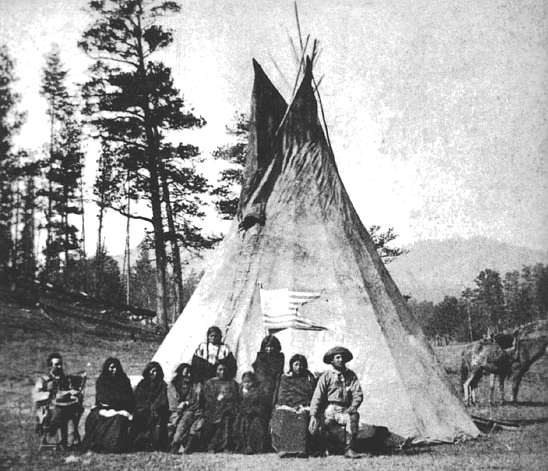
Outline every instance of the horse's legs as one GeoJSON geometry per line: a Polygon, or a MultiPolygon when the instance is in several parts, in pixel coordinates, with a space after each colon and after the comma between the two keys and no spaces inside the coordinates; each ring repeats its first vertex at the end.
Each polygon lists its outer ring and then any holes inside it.
{"type": "Polygon", "coordinates": [[[516,404],[519,389],[521,381],[523,377],[523,372],[519,371],[513,376],[512,381],[512,403],[516,404]]]}
{"type": "Polygon", "coordinates": [[[463,386],[464,390],[464,397],[466,405],[474,404],[476,401],[476,388],[482,373],[481,370],[471,371],[468,377],[463,386]]]}
{"type": "Polygon", "coordinates": [[[466,405],[470,405],[470,389],[469,382],[470,378],[467,378],[465,382],[463,384],[463,390],[464,402],[466,405]]]}
{"type": "Polygon", "coordinates": [[[470,386],[471,402],[473,404],[477,403],[476,402],[476,387],[470,386]]]}
{"type": "Polygon", "coordinates": [[[494,400],[494,392],[496,375],[492,373],[490,373],[489,393],[489,404],[492,405],[494,400]]]}
{"type": "Polygon", "coordinates": [[[492,405],[495,403],[494,398],[494,392],[496,379],[498,378],[500,396],[501,398],[501,404],[505,403],[504,387],[505,375],[501,374],[490,373],[490,385],[489,400],[489,404],[492,405]]]}
{"type": "Polygon", "coordinates": [[[506,377],[504,374],[500,374],[499,376],[498,374],[499,382],[499,388],[501,400],[501,404],[505,404],[505,397],[504,384],[506,377]]]}

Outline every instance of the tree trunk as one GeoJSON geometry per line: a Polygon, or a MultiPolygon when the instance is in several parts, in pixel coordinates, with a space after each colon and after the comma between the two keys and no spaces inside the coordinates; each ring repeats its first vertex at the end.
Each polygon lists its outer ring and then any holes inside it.
{"type": "MultiPolygon", "coordinates": [[[[46,244],[45,248],[46,254],[45,265],[44,282],[49,282],[50,280],[52,268],[52,258],[51,247],[53,215],[53,205],[52,201],[53,187],[51,180],[48,180],[48,204],[46,218],[46,244]]],[[[50,166],[51,169],[51,163],[50,166]]]]}
{"type": "Polygon", "coordinates": [[[35,209],[36,207],[35,198],[34,177],[29,177],[27,181],[27,191],[25,204],[23,233],[22,242],[23,264],[23,274],[25,278],[25,288],[33,289],[32,285],[34,280],[36,268],[36,261],[34,252],[35,238],[35,209]]]}
{"type": "Polygon", "coordinates": [[[130,206],[129,187],[129,174],[128,176],[128,188],[127,209],[128,215],[126,221],[126,230],[125,251],[123,273],[125,273],[126,293],[126,304],[130,305],[130,272],[131,268],[130,251],[130,224],[131,220],[130,216],[131,210],[130,206]]]}
{"type": "Polygon", "coordinates": [[[11,250],[13,242],[12,241],[10,224],[12,199],[11,185],[9,181],[0,181],[0,268],[8,269],[11,250]]]}
{"type": "Polygon", "coordinates": [[[161,201],[161,197],[155,156],[149,154],[150,192],[150,198],[152,210],[152,214],[154,234],[154,242],[156,261],[156,278],[157,294],[156,298],[157,314],[160,326],[166,334],[168,330],[167,303],[167,295],[166,256],[161,201]]]}
{"type": "MultiPolygon", "coordinates": [[[[161,196],[157,162],[158,154],[158,134],[152,123],[150,98],[146,93],[142,98],[141,106],[144,112],[144,127],[146,142],[146,152],[150,181],[150,197],[152,212],[152,219],[154,234],[154,242],[156,261],[156,280],[157,292],[156,296],[157,314],[159,325],[163,332],[168,333],[166,256],[161,196]]],[[[142,41],[142,37],[137,35],[137,55],[139,63],[137,69],[139,80],[146,84],[147,76],[142,41]]],[[[138,28],[141,32],[142,9],[140,5],[137,17],[138,28]]]]}
{"type": "Polygon", "coordinates": [[[172,207],[171,205],[169,189],[164,165],[160,161],[160,170],[163,194],[163,198],[166,209],[166,211],[169,233],[169,239],[171,246],[173,271],[175,286],[175,310],[173,316],[172,322],[175,322],[177,316],[182,312],[183,290],[183,284],[182,267],[179,246],[177,242],[177,237],[172,207]]]}
{"type": "Polygon", "coordinates": [[[21,208],[22,202],[21,193],[19,185],[19,180],[15,184],[15,214],[13,228],[11,259],[12,259],[11,264],[15,279],[13,280],[16,284],[19,270],[18,262],[19,248],[20,242],[19,233],[19,229],[21,213],[21,208]]]}
{"type": "Polygon", "coordinates": [[[69,235],[68,212],[68,189],[66,183],[63,187],[63,201],[62,205],[63,209],[63,213],[62,218],[63,222],[64,244],[64,261],[63,280],[63,284],[66,288],[68,287],[69,273],[68,274],[69,266],[69,235]]]}
{"type": "Polygon", "coordinates": [[[50,132],[49,155],[49,171],[50,175],[47,175],[48,183],[48,190],[47,194],[48,200],[48,207],[46,217],[46,246],[44,278],[45,283],[49,282],[52,266],[51,242],[53,210],[52,196],[53,192],[53,186],[51,178],[51,174],[54,163],[53,159],[54,155],[54,132],[55,122],[54,113],[55,105],[54,98],[51,98],[49,103],[50,107],[50,132]]]}
{"type": "Polygon", "coordinates": [[[101,197],[101,201],[99,209],[98,220],[97,242],[96,246],[95,261],[95,285],[94,294],[96,298],[100,297],[101,290],[102,286],[103,270],[103,257],[102,234],[103,230],[104,210],[103,197],[101,197]]]}
{"type": "Polygon", "coordinates": [[[88,269],[86,247],[85,220],[84,192],[84,186],[83,177],[80,177],[80,198],[81,220],[81,255],[83,260],[84,268],[84,272],[82,276],[83,281],[81,285],[83,289],[87,294],[88,290],[88,269]]]}

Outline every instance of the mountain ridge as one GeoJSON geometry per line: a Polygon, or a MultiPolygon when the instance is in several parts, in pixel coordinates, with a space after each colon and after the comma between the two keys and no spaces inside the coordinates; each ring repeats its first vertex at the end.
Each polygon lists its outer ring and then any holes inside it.
{"type": "Polygon", "coordinates": [[[482,270],[489,268],[498,271],[502,278],[506,272],[516,270],[520,271],[524,265],[534,265],[538,263],[548,263],[548,251],[538,250],[511,244],[484,237],[474,237],[470,238],[456,238],[440,240],[423,240],[404,246],[405,253],[386,266],[403,294],[410,295],[419,302],[424,300],[438,302],[446,295],[458,297],[465,288],[474,288],[474,280],[482,270]]]}

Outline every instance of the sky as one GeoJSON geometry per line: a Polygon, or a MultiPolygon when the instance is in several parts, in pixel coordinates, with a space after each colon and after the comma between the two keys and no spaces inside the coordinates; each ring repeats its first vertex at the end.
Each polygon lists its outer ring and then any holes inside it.
{"type": "MultiPolygon", "coordinates": [[[[298,2],[301,30],[320,42],[321,53],[315,69],[330,135],[341,177],[364,224],[393,227],[403,245],[420,240],[483,236],[530,248],[548,250],[548,3],[544,0],[346,0],[302,0],[298,2]]],[[[188,104],[209,123],[203,130],[183,134],[184,141],[200,146],[204,156],[230,140],[224,131],[235,113],[249,111],[253,73],[251,59],[256,58],[287,100],[297,71],[289,38],[297,39],[293,0],[182,0],[182,11],[166,23],[174,30],[174,44],[162,54],[188,104]]],[[[26,148],[39,149],[49,140],[44,100],[39,96],[41,69],[52,43],[58,43],[72,82],[84,82],[90,61],[75,45],[90,20],[85,0],[0,0],[0,43],[6,44],[16,61],[17,90],[24,96],[19,108],[28,112],[28,120],[16,143],[26,148]]],[[[110,215],[106,244],[112,254],[123,253],[125,220],[110,215]]],[[[89,250],[95,246],[96,210],[91,204],[87,212],[86,234],[89,250]]],[[[88,182],[92,183],[96,156],[90,143],[86,165],[88,182]]],[[[132,223],[132,246],[142,238],[143,225],[132,223]]],[[[209,164],[204,170],[212,175],[215,164],[209,164]]],[[[215,226],[215,230],[226,230],[226,226],[215,226]]]]}

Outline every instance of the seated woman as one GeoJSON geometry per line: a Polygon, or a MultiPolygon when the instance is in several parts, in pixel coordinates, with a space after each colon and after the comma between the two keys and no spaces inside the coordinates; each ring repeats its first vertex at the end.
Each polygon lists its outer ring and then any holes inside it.
{"type": "Polygon", "coordinates": [[[189,454],[199,449],[202,432],[204,424],[203,409],[203,400],[202,385],[194,380],[192,372],[192,368],[188,363],[183,363],[177,367],[174,377],[168,387],[168,395],[170,415],[169,422],[171,445],[171,451],[178,454],[181,450],[185,454],[189,454]]]}
{"type": "Polygon", "coordinates": [[[108,358],[103,365],[102,371],[96,382],[96,405],[91,411],[86,421],[85,428],[85,435],[82,445],[83,452],[89,450],[101,452],[119,453],[129,451],[130,446],[129,439],[129,429],[135,408],[135,403],[133,393],[129,379],[123,370],[120,361],[115,358],[108,358]]]}
{"type": "Polygon", "coordinates": [[[203,382],[215,376],[216,372],[217,366],[222,359],[225,363],[225,366],[227,370],[227,374],[232,378],[236,375],[236,361],[229,347],[221,341],[222,337],[221,330],[216,326],[211,326],[207,332],[207,341],[199,344],[192,358],[192,366],[195,377],[198,381],[203,382]]]}
{"type": "MultiPolygon", "coordinates": [[[[252,366],[258,381],[261,390],[268,404],[272,404],[277,382],[279,377],[283,372],[285,359],[284,355],[281,351],[281,344],[275,335],[268,335],[262,340],[261,347],[252,366]]],[[[270,407],[267,414],[270,415],[272,408],[270,407]]]]}
{"type": "Polygon", "coordinates": [[[275,395],[275,404],[270,423],[272,446],[281,456],[306,456],[310,452],[308,428],[310,404],[315,388],[315,379],[308,369],[307,359],[302,355],[296,354],[290,360],[288,374],[281,375],[275,395]]]}
{"type": "Polygon", "coordinates": [[[132,426],[132,433],[133,449],[136,451],[165,451],[167,447],[167,422],[169,411],[167,392],[167,386],[163,379],[164,375],[161,365],[156,362],[150,362],[146,366],[142,374],[143,378],[138,384],[134,392],[135,397],[136,409],[132,426]]]}
{"type": "Polygon", "coordinates": [[[230,378],[225,360],[221,360],[218,364],[217,368],[216,377],[210,379],[205,382],[203,387],[205,404],[204,405],[205,428],[204,439],[205,444],[209,452],[220,452],[227,451],[229,452],[234,450],[234,425],[239,403],[239,399],[238,384],[230,378]]]}
{"type": "Polygon", "coordinates": [[[235,432],[236,452],[247,454],[263,453],[265,451],[266,437],[266,426],[269,417],[268,410],[264,397],[258,383],[256,375],[251,372],[247,372],[242,375],[242,383],[240,389],[240,405],[237,419],[235,432]]]}

